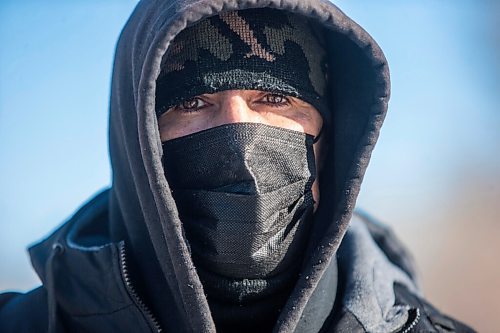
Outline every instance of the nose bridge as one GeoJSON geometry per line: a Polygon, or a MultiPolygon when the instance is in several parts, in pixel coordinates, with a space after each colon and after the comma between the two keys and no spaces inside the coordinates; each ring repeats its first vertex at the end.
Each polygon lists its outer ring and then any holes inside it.
{"type": "Polygon", "coordinates": [[[226,94],[221,105],[221,115],[223,123],[253,122],[259,122],[258,113],[252,110],[244,97],[237,94],[226,94]]]}

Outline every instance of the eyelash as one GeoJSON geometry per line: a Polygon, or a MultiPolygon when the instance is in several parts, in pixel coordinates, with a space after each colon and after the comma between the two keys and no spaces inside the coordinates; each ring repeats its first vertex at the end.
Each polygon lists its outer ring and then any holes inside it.
{"type": "Polygon", "coordinates": [[[285,106],[290,104],[290,101],[288,97],[284,95],[276,93],[272,93],[264,96],[264,103],[272,107],[280,107],[285,106]],[[270,102],[266,99],[269,97],[276,97],[281,98],[284,100],[280,102],[270,102]]]}
{"type": "Polygon", "coordinates": [[[182,102],[175,106],[174,107],[175,110],[178,110],[182,112],[189,113],[197,112],[206,107],[207,105],[208,107],[208,103],[202,99],[198,97],[193,97],[182,102]],[[187,108],[182,105],[185,103],[187,103],[191,101],[196,101],[201,102],[205,105],[200,106],[202,107],[191,108],[187,108]]]}

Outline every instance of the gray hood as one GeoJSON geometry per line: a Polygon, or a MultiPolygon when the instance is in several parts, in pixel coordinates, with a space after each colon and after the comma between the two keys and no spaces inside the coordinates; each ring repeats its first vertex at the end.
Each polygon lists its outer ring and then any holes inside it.
{"type": "Polygon", "coordinates": [[[330,80],[328,95],[333,117],[329,133],[329,153],[321,174],[321,200],[315,218],[310,245],[310,253],[298,281],[275,326],[275,332],[292,332],[297,326],[309,299],[320,282],[339,246],[347,229],[363,177],[385,115],[389,96],[389,71],[383,53],[369,35],[335,6],[327,1],[315,0],[292,0],[240,1],[206,0],[159,1],[141,0],[123,30],[117,46],[113,73],[110,112],[110,151],[113,176],[109,205],[110,233],[112,242],[126,241],[143,281],[147,277],[146,294],[158,294],[157,305],[163,298],[175,305],[168,321],[175,321],[178,329],[196,332],[213,332],[215,328],[204,291],[189,253],[181,222],[162,165],[162,149],[155,110],[155,91],[162,58],[174,37],[186,27],[204,18],[223,11],[263,7],[272,7],[310,17],[324,27],[324,33],[328,44],[330,80]],[[151,289],[154,284],[158,293],[151,289]]]}

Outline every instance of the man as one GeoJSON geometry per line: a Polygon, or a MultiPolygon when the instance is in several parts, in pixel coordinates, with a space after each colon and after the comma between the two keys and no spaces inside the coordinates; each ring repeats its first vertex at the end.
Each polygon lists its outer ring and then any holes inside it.
{"type": "Polygon", "coordinates": [[[146,332],[150,331],[195,332],[471,332],[469,328],[437,311],[422,299],[409,256],[388,230],[362,216],[352,216],[356,197],[386,110],[389,96],[388,68],[382,53],[370,36],[331,4],[318,1],[233,2],[229,1],[141,1],[122,32],[116,53],[111,97],[110,152],[113,171],[113,187],[90,200],[72,219],[44,241],[30,249],[32,262],[44,285],[26,294],[3,294],[0,299],[0,327],[2,332],[146,332]]]}

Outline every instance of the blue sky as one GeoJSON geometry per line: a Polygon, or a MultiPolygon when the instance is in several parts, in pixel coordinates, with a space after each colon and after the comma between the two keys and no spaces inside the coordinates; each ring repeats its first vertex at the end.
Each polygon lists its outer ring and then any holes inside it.
{"type": "Polygon", "coordinates": [[[107,144],[107,120],[110,78],[115,44],[120,31],[137,1],[116,0],[115,1],[1,1],[0,6],[0,125],[0,257],[0,272],[10,272],[0,274],[0,287],[12,286],[25,287],[34,284],[24,247],[42,237],[68,217],[83,202],[95,192],[110,183],[110,175],[107,144]]]}
{"type": "MultiPolygon", "coordinates": [[[[0,288],[29,289],[38,283],[30,268],[25,247],[41,238],[66,219],[95,192],[109,185],[110,177],[107,142],[107,121],[110,78],[115,44],[120,31],[137,2],[126,0],[102,1],[25,1],[3,0],[0,4],[0,270],[0,288]]],[[[405,224],[418,223],[422,217],[434,222],[433,215],[445,216],[445,208],[455,205],[456,192],[468,190],[485,196],[498,196],[500,173],[500,114],[498,110],[500,91],[498,5],[493,1],[367,1],[340,0],[335,3],[366,29],[378,41],[388,58],[392,75],[392,96],[389,113],[367,174],[359,201],[360,205],[384,220],[405,224]],[[463,188],[464,179],[473,184],[463,188]]],[[[485,205],[484,210],[499,209],[485,205]]]]}

